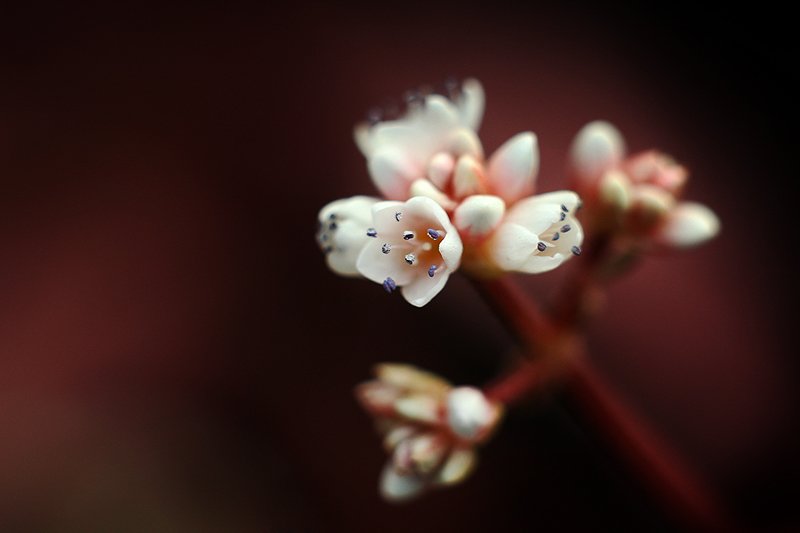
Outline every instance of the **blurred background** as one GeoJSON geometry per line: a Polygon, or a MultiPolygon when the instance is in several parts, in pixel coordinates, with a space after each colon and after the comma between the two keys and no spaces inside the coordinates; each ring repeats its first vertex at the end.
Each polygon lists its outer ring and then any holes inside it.
{"type": "MultiPolygon", "coordinates": [[[[572,531],[610,526],[614,531],[675,531],[683,528],[641,485],[566,397],[559,395],[512,410],[468,483],[403,506],[385,504],[376,491],[385,453],[351,392],[378,361],[406,361],[437,372],[459,384],[484,384],[497,374],[512,344],[508,335],[466,281],[456,275],[430,305],[419,310],[368,282],[339,278],[328,271],[314,241],[316,212],[329,201],[356,194],[375,194],[351,131],[370,107],[397,104],[405,90],[472,75],[483,82],[488,99],[481,135],[487,155],[520,130],[536,131],[541,149],[540,192],[561,188],[571,138],[588,120],[608,119],[624,132],[631,152],[654,147],[673,155],[693,172],[686,196],[710,205],[724,222],[722,236],[698,250],[646,260],[628,277],[609,287],[605,310],[590,326],[589,349],[593,363],[710,483],[743,529],[789,532],[797,527],[800,392],[797,363],[793,208],[784,204],[797,171],[797,38],[786,14],[762,8],[719,13],[680,5],[651,7],[567,2],[552,4],[390,2],[364,7],[298,2],[270,8],[266,2],[151,5],[24,3],[0,6],[0,530],[7,532],[243,532],[572,531]]],[[[561,277],[556,273],[520,279],[533,298],[550,293],[561,277]]]]}

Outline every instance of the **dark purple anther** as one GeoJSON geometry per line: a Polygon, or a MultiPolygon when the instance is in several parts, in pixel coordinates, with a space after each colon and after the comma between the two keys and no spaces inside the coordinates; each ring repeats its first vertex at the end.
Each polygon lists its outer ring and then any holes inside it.
{"type": "Polygon", "coordinates": [[[415,235],[414,234],[412,231],[404,231],[403,234],[403,238],[404,240],[408,240],[413,239],[415,235]]]}
{"type": "Polygon", "coordinates": [[[395,220],[399,222],[402,218],[402,213],[400,212],[396,212],[395,215],[395,220]]]}
{"type": "Polygon", "coordinates": [[[377,237],[377,231],[373,228],[368,228],[366,235],[370,237],[377,237]]]}
{"type": "Polygon", "coordinates": [[[566,217],[566,213],[562,212],[560,214],[560,221],[564,221],[566,217]]]}
{"type": "Polygon", "coordinates": [[[567,207],[563,204],[560,206],[562,211],[567,212],[568,212],[568,211],[567,207]]]}
{"type": "Polygon", "coordinates": [[[384,243],[382,247],[382,251],[385,255],[386,254],[390,253],[391,249],[391,244],[387,243],[384,243]]]}
{"type": "Polygon", "coordinates": [[[396,289],[396,284],[394,280],[390,277],[388,277],[384,280],[383,285],[384,289],[389,293],[396,289]]]}
{"type": "Polygon", "coordinates": [[[329,224],[328,229],[330,231],[335,231],[338,227],[337,223],[334,221],[329,224]]]}
{"type": "Polygon", "coordinates": [[[541,251],[545,251],[547,247],[545,243],[543,242],[538,242],[537,247],[537,248],[541,253],[541,251]]]}
{"type": "Polygon", "coordinates": [[[558,232],[553,235],[552,240],[555,241],[559,239],[560,235],[558,232]]]}
{"type": "Polygon", "coordinates": [[[436,273],[437,267],[434,265],[430,267],[428,271],[428,275],[431,277],[434,277],[435,271],[436,273]]]}
{"type": "Polygon", "coordinates": [[[571,229],[569,225],[565,225],[561,227],[561,232],[567,232],[571,229]]]}
{"type": "Polygon", "coordinates": [[[571,250],[574,255],[580,255],[581,251],[581,249],[577,246],[572,246],[571,250]]]}
{"type": "Polygon", "coordinates": [[[436,240],[440,237],[440,233],[437,230],[433,229],[428,229],[427,232],[428,236],[434,240],[436,240]]]}

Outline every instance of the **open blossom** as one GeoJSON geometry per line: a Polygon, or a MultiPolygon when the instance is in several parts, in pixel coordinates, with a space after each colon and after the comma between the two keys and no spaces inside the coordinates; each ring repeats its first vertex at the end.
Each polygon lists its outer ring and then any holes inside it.
{"type": "Polygon", "coordinates": [[[371,241],[364,246],[357,259],[356,266],[359,272],[367,278],[382,284],[389,293],[399,286],[405,299],[410,303],[418,307],[426,304],[443,288],[450,274],[458,268],[463,248],[459,235],[443,209],[431,199],[424,197],[414,197],[405,202],[384,201],[372,205],[372,226],[366,232],[371,241]]]}
{"type": "Polygon", "coordinates": [[[663,245],[680,248],[700,244],[714,237],[720,230],[719,218],[707,207],[698,203],[678,200],[688,179],[688,171],[665,154],[652,150],[626,157],[624,141],[618,130],[612,125],[602,120],[588,124],[580,131],[573,142],[570,157],[570,164],[576,189],[582,196],[598,230],[618,232],[640,239],[663,245]]]}
{"type": "Polygon", "coordinates": [[[320,228],[317,238],[332,271],[349,276],[361,275],[380,284],[390,293],[399,288],[407,301],[419,307],[426,304],[441,291],[451,273],[461,266],[473,276],[496,276],[509,272],[542,273],[557,267],[570,257],[579,254],[584,232],[575,215],[580,200],[575,193],[564,191],[534,196],[539,157],[535,134],[523,131],[502,145],[486,162],[476,131],[483,116],[484,92],[478,81],[469,79],[451,99],[435,93],[410,102],[406,115],[400,119],[356,126],[355,141],[367,159],[367,167],[375,185],[389,201],[360,196],[331,203],[320,210],[320,228]]]}
{"type": "Polygon", "coordinates": [[[441,377],[409,365],[393,364],[380,364],[375,369],[376,379],[360,384],[355,391],[363,407],[376,419],[376,427],[383,437],[384,446],[391,456],[381,475],[380,492],[387,500],[399,502],[414,498],[432,487],[453,485],[462,481],[472,472],[477,460],[476,446],[487,440],[499,422],[502,412],[501,405],[488,401],[479,389],[472,387],[454,387],[441,377]]]}

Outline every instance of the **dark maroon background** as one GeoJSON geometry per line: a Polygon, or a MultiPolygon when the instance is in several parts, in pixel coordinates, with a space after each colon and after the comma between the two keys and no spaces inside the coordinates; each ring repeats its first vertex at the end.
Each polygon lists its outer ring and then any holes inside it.
{"type": "MultiPolygon", "coordinates": [[[[540,192],[560,188],[569,141],[585,122],[603,117],[621,127],[633,151],[657,146],[675,156],[693,171],[687,196],[710,205],[723,219],[723,235],[702,249],[646,261],[631,276],[611,286],[604,311],[591,325],[591,358],[635,405],[712,482],[742,526],[784,529],[797,524],[798,418],[797,328],[794,197],[785,185],[796,178],[797,47],[785,13],[624,6],[593,7],[569,1],[557,8],[481,2],[395,3],[367,9],[295,2],[276,10],[257,3],[121,7],[42,4],[0,8],[0,528],[4,531],[561,531],[611,526],[617,531],[671,531],[676,525],[585,423],[578,407],[561,398],[512,410],[470,482],[403,507],[382,503],[375,488],[385,454],[350,392],[377,361],[415,362],[460,383],[483,384],[496,374],[511,341],[464,279],[456,276],[430,305],[418,311],[374,284],[338,278],[327,270],[313,240],[316,210],[329,201],[354,194],[374,194],[351,130],[367,109],[422,84],[474,75],[484,83],[488,99],[481,135],[488,154],[517,131],[535,130],[541,147],[540,192]]],[[[534,298],[551,292],[562,273],[522,279],[534,298]]]]}

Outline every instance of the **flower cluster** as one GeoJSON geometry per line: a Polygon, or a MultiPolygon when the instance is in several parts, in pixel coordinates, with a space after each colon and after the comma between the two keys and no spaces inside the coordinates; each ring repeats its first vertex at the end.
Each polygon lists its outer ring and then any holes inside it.
{"type": "MultiPolygon", "coordinates": [[[[398,289],[410,304],[422,307],[441,291],[452,273],[460,269],[474,278],[492,278],[508,272],[539,273],[550,271],[581,252],[585,229],[576,216],[579,209],[587,231],[596,238],[575,279],[600,278],[600,272],[619,272],[648,245],[691,246],[709,239],[719,231],[719,220],[707,206],[678,200],[689,174],[685,169],[660,152],[650,151],[626,157],[623,136],[607,122],[592,122],[582,129],[573,142],[569,162],[574,192],[567,190],[534,195],[539,163],[537,139],[531,131],[515,135],[486,160],[476,132],[483,116],[484,92],[477,80],[467,80],[449,98],[435,93],[410,99],[406,113],[400,119],[362,124],[355,128],[355,142],[366,158],[371,179],[384,198],[356,196],[327,204],[319,213],[318,245],[325,252],[328,266],[339,275],[369,278],[391,293],[398,289]]],[[[486,441],[501,419],[502,407],[475,387],[455,387],[440,377],[407,365],[383,364],[376,367],[376,379],[357,386],[357,398],[374,418],[390,457],[381,477],[381,493],[390,502],[411,499],[432,487],[453,485],[465,479],[476,463],[476,447],[486,441]]],[[[559,343],[558,327],[573,328],[578,311],[555,320],[537,323],[546,342],[559,343]]],[[[523,374],[509,377],[513,394],[498,395],[494,388],[490,396],[510,401],[523,385],[531,387],[538,382],[523,374]]],[[[587,288],[578,283],[578,290],[567,287],[568,311],[585,308],[587,288]]],[[[550,346],[551,356],[563,356],[563,345],[550,346]]]]}
{"type": "Polygon", "coordinates": [[[539,157],[536,136],[531,132],[520,133],[506,142],[487,161],[476,132],[482,118],[484,106],[484,90],[476,80],[466,80],[452,99],[435,93],[412,101],[402,119],[356,126],[355,141],[366,158],[370,177],[385,199],[358,196],[334,202],[320,210],[317,239],[332,270],[346,276],[361,276],[381,284],[389,293],[399,287],[405,299],[415,306],[424,306],[444,287],[449,275],[460,267],[473,275],[487,277],[511,271],[538,273],[552,270],[580,251],[584,232],[575,215],[580,202],[575,192],[563,191],[534,196],[539,157]]]}
{"type": "Polygon", "coordinates": [[[587,221],[593,232],[603,232],[626,236],[641,242],[677,248],[693,246],[707,241],[719,232],[720,223],[716,215],[707,207],[697,202],[678,201],[688,178],[688,171],[668,156],[655,150],[649,150],[625,158],[625,144],[622,136],[614,126],[604,121],[594,121],[585,126],[574,139],[570,157],[570,165],[573,176],[573,186],[582,196],[587,207],[587,221]]]}
{"type": "Polygon", "coordinates": [[[502,409],[499,404],[488,401],[480,390],[472,387],[455,387],[440,377],[409,365],[381,364],[375,368],[376,379],[361,384],[355,391],[363,407],[375,417],[377,429],[383,436],[385,447],[391,456],[383,471],[380,482],[380,493],[389,501],[404,501],[419,495],[431,487],[453,485],[462,481],[470,474],[477,461],[476,446],[487,439],[501,418],[502,409]]]}

